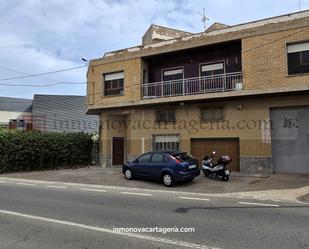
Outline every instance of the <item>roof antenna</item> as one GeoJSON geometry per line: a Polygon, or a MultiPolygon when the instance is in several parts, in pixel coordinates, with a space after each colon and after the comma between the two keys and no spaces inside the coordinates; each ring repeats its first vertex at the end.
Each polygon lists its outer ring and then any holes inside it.
{"type": "Polygon", "coordinates": [[[299,11],[301,11],[301,0],[299,0],[299,11]]]}
{"type": "Polygon", "coordinates": [[[209,19],[206,15],[206,11],[204,7],[203,10],[203,14],[199,12],[197,13],[202,16],[201,21],[203,22],[204,28],[204,32],[206,29],[206,23],[209,19]]]}

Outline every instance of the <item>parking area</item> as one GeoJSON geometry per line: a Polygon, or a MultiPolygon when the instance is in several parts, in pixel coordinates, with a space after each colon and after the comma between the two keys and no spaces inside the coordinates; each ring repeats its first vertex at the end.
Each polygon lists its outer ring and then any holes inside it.
{"type": "Polygon", "coordinates": [[[132,188],[158,189],[208,194],[213,195],[227,196],[243,198],[270,199],[275,200],[298,201],[309,202],[309,175],[283,174],[276,174],[266,177],[243,176],[237,173],[231,176],[230,181],[226,182],[207,178],[202,174],[193,181],[178,184],[172,188],[165,187],[162,183],[156,182],[152,182],[141,180],[134,180],[130,181],[125,179],[121,172],[121,168],[105,168],[94,166],[75,169],[68,169],[45,171],[26,172],[18,173],[1,174],[0,177],[5,177],[63,182],[90,184],[127,187],[132,188]]]}

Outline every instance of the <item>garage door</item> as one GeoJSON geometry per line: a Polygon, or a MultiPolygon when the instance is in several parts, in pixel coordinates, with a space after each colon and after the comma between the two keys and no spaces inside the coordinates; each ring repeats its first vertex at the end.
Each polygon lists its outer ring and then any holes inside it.
{"type": "Polygon", "coordinates": [[[304,173],[309,173],[309,107],[302,107],[300,108],[284,108],[276,109],[278,108],[271,109],[272,133],[272,153],[274,172],[304,173]]]}
{"type": "Polygon", "coordinates": [[[216,139],[206,139],[202,138],[200,139],[191,139],[191,154],[195,157],[201,162],[201,161],[205,154],[209,155],[213,152],[211,151],[216,151],[218,156],[224,155],[228,155],[232,157],[232,161],[229,165],[229,168],[233,171],[239,171],[239,140],[237,139],[224,138],[216,139]]]}

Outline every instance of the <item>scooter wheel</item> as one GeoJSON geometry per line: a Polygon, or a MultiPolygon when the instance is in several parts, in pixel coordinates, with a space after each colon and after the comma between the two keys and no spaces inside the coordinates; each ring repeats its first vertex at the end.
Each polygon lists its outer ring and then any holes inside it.
{"type": "Polygon", "coordinates": [[[229,180],[229,176],[228,175],[224,175],[222,178],[223,181],[228,181],[229,180]]]}

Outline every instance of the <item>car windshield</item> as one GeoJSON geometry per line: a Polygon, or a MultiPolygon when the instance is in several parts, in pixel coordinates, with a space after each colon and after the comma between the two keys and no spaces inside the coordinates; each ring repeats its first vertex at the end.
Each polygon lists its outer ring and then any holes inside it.
{"type": "Polygon", "coordinates": [[[192,161],[193,158],[189,155],[186,153],[180,153],[182,154],[177,154],[173,155],[173,156],[182,162],[188,162],[192,161]]]}

